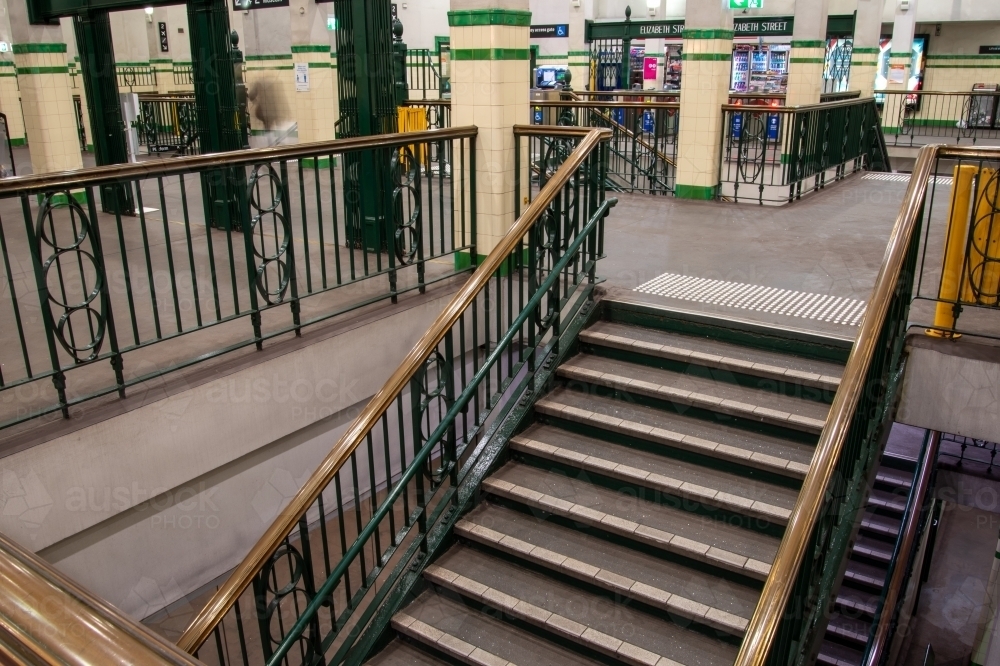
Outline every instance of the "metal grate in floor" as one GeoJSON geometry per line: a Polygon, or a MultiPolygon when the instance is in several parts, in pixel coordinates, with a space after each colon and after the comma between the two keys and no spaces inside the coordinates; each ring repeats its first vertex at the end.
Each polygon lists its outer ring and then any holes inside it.
{"type": "Polygon", "coordinates": [[[637,292],[682,300],[796,317],[851,326],[858,325],[866,309],[866,301],[784,289],[666,273],[633,289],[637,292]]]}
{"type": "MultiPolygon", "coordinates": [[[[888,182],[908,183],[912,174],[902,173],[871,173],[863,176],[862,180],[872,180],[888,182]]],[[[953,181],[953,177],[939,176],[933,176],[929,178],[929,183],[939,185],[951,185],[953,181]]]]}

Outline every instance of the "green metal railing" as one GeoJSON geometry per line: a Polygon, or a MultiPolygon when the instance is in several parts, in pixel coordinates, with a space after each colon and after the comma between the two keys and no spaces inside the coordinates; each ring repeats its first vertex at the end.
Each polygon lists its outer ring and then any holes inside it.
{"type": "Polygon", "coordinates": [[[920,146],[932,143],[978,144],[997,145],[1000,141],[1000,92],[878,91],[875,97],[882,110],[883,129],[887,142],[894,146],[920,146]]]}
{"type": "Polygon", "coordinates": [[[201,151],[198,139],[198,122],[194,97],[160,96],[139,96],[139,115],[133,123],[137,131],[139,144],[146,147],[148,154],[171,152],[179,154],[197,154],[201,151]]]}
{"type": "Polygon", "coordinates": [[[644,101],[586,101],[570,99],[561,101],[532,101],[532,124],[606,128],[613,131],[609,147],[608,186],[615,191],[622,192],[668,195],[673,194],[676,178],[677,138],[679,127],[679,104],[674,102],[644,101]]]}
{"type": "Polygon", "coordinates": [[[889,163],[877,108],[872,98],[796,107],[723,105],[723,134],[721,150],[719,196],[744,201],[780,203],[799,199],[804,193],[821,189],[829,182],[841,179],[862,169],[889,171],[889,163]]]}
{"type": "Polygon", "coordinates": [[[194,81],[193,76],[193,65],[190,63],[173,63],[172,73],[173,77],[173,81],[175,85],[193,85],[194,81]]]}
{"type": "Polygon", "coordinates": [[[127,90],[131,91],[135,88],[155,88],[157,85],[157,71],[150,65],[116,65],[116,71],[117,83],[120,90],[127,90]]]}
{"type": "Polygon", "coordinates": [[[408,49],[406,63],[406,76],[411,100],[425,100],[438,98],[440,94],[441,76],[435,63],[436,57],[429,49],[408,49]]]}
{"type": "Polygon", "coordinates": [[[0,428],[47,414],[68,415],[79,405],[98,396],[125,394],[151,379],[245,347],[261,348],[265,342],[357,308],[425,288],[475,266],[475,127],[196,156],[0,180],[0,252],[3,262],[0,341],[0,395],[17,398],[0,400],[0,428]],[[389,251],[373,251],[352,245],[344,216],[346,194],[359,188],[358,175],[341,169],[345,157],[364,153],[389,165],[395,187],[382,192],[391,215],[377,221],[389,242],[389,251]],[[130,191],[136,202],[136,217],[101,213],[98,195],[109,183],[130,191]],[[209,221],[221,205],[243,212],[231,229],[216,229],[209,221]],[[210,178],[223,167],[243,179],[239,189],[220,190],[210,178]],[[456,156],[447,170],[431,162],[432,149],[456,156]],[[227,191],[231,202],[212,198],[227,191]]]}
{"type": "Polygon", "coordinates": [[[544,175],[537,195],[347,431],[277,520],[189,626],[177,644],[207,664],[360,664],[419,579],[420,567],[441,545],[528,407],[521,399],[541,390],[590,311],[605,217],[616,201],[604,199],[607,130],[514,127],[518,153],[528,153],[527,142],[540,137],[559,142],[569,149],[565,161],[544,175]]]}

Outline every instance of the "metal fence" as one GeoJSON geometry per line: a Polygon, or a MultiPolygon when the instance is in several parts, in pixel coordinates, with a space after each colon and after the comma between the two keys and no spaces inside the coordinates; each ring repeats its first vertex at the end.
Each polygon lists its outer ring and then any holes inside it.
{"type": "Polygon", "coordinates": [[[156,70],[149,65],[116,65],[116,71],[117,83],[120,90],[128,89],[130,91],[136,88],[155,88],[157,85],[157,75],[156,70]]]}
{"type": "Polygon", "coordinates": [[[1000,92],[897,92],[881,91],[876,94],[876,100],[881,107],[883,131],[889,144],[893,146],[920,146],[933,143],[946,143],[1000,146],[1000,92]]]}
{"type": "Polygon", "coordinates": [[[193,85],[193,65],[190,63],[175,63],[173,65],[173,81],[175,85],[193,85]]]}
{"type": "Polygon", "coordinates": [[[146,391],[152,379],[239,349],[258,347],[277,336],[296,335],[307,325],[447,279],[475,265],[475,127],[337,141],[306,147],[289,146],[97,168],[73,173],[30,176],[0,180],[0,252],[4,264],[0,282],[0,428],[47,414],[68,416],[77,405],[94,398],[146,391]],[[354,227],[362,184],[340,165],[363,158],[388,167],[389,187],[373,187],[372,210],[383,211],[372,222],[381,233],[382,249],[359,246],[360,230],[354,227]],[[457,159],[446,170],[431,161],[430,146],[441,152],[447,144],[457,159]],[[134,216],[101,210],[135,210],[134,216]],[[456,200],[455,191],[470,193],[456,200]]]}
{"type": "Polygon", "coordinates": [[[926,222],[911,319],[915,325],[926,327],[937,337],[951,337],[961,334],[1000,339],[1000,156],[995,150],[935,163],[935,175],[931,180],[924,214],[926,222]]]}
{"type": "Polygon", "coordinates": [[[821,189],[828,183],[842,178],[861,169],[888,170],[888,159],[879,126],[879,116],[873,100],[868,98],[800,107],[749,107],[745,105],[727,105],[723,107],[723,132],[721,152],[720,195],[736,201],[752,201],[760,204],[789,202],[798,199],[805,193],[821,189]]]}
{"type": "Polygon", "coordinates": [[[74,117],[80,144],[80,148],[83,153],[87,150],[87,141],[86,132],[83,114],[88,111],[83,108],[81,95],[73,95],[74,113],[74,117]]]}
{"type": "Polygon", "coordinates": [[[608,189],[619,192],[673,195],[676,179],[677,139],[679,124],[679,104],[671,102],[647,101],[569,101],[532,101],[532,123],[538,125],[554,125],[605,128],[613,131],[609,144],[608,189]]]}
{"type": "Polygon", "coordinates": [[[198,126],[195,101],[193,97],[159,96],[139,96],[139,114],[134,122],[138,137],[139,145],[145,146],[149,154],[172,152],[179,154],[196,154],[200,152],[198,137],[198,126]]]}
{"type": "Polygon", "coordinates": [[[410,99],[415,100],[421,100],[436,99],[440,97],[441,79],[433,52],[427,49],[409,49],[407,53],[406,66],[407,80],[410,99]]]}

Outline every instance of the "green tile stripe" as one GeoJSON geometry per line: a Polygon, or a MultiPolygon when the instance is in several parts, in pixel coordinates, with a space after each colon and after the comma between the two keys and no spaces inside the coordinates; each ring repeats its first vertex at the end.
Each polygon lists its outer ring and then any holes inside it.
{"type": "Polygon", "coordinates": [[[825,48],[827,43],[823,40],[792,40],[790,44],[792,48],[825,48]]]}
{"type": "Polygon", "coordinates": [[[16,78],[17,75],[16,72],[12,73],[4,72],[0,72],[0,77],[11,77],[16,78]]]}
{"type": "Polygon", "coordinates": [[[852,49],[852,53],[857,54],[877,54],[881,52],[880,48],[876,47],[856,47],[852,49]]]}
{"type": "Polygon", "coordinates": [[[955,55],[938,54],[936,55],[927,55],[927,60],[1000,60],[1000,55],[991,54],[955,55]]]}
{"type": "Polygon", "coordinates": [[[879,63],[876,61],[854,60],[852,57],[852,66],[873,66],[877,67],[879,63]]]}
{"type": "Polygon", "coordinates": [[[291,52],[287,54],[278,54],[256,55],[248,55],[244,57],[247,62],[265,61],[278,60],[291,60],[292,58],[291,52]]]}
{"type": "Polygon", "coordinates": [[[290,70],[294,70],[294,65],[272,65],[274,66],[252,67],[247,67],[247,71],[267,71],[290,70]]]}
{"type": "Polygon", "coordinates": [[[521,27],[529,27],[531,23],[531,12],[520,10],[490,9],[480,9],[476,10],[464,10],[448,11],[449,27],[462,27],[496,25],[501,25],[521,27]]]}
{"type": "Polygon", "coordinates": [[[912,59],[912,53],[908,52],[898,52],[896,53],[890,52],[890,58],[903,58],[912,59]]]}
{"type": "Polygon", "coordinates": [[[927,67],[937,69],[1000,69],[1000,63],[996,64],[971,64],[961,65],[957,64],[947,65],[934,64],[928,63],[927,67]]]}
{"type": "Polygon", "coordinates": [[[67,47],[65,43],[21,43],[17,44],[13,44],[13,53],[17,54],[40,53],[67,53],[67,47]]]}
{"type": "Polygon", "coordinates": [[[27,145],[27,142],[25,138],[11,138],[9,142],[12,147],[18,147],[27,145]]]}
{"type": "Polygon", "coordinates": [[[522,60],[526,61],[530,59],[530,53],[529,49],[510,49],[496,48],[494,49],[457,49],[452,51],[452,59],[456,61],[489,61],[512,60],[522,60]]]}
{"type": "Polygon", "coordinates": [[[569,54],[557,54],[541,55],[541,54],[536,57],[537,60],[565,60],[569,58],[569,54]]]}
{"type": "Polygon", "coordinates": [[[793,57],[789,58],[789,63],[800,64],[825,64],[825,59],[821,57],[819,58],[793,57]]]}
{"type": "Polygon", "coordinates": [[[722,29],[698,29],[692,28],[690,29],[685,29],[682,35],[685,40],[690,39],[723,39],[732,40],[735,31],[722,29]]]}
{"type": "Polygon", "coordinates": [[[13,68],[17,66],[16,65],[13,61],[4,60],[0,60],[0,68],[5,67],[13,68]]]}
{"type": "Polygon", "coordinates": [[[700,200],[711,200],[715,198],[716,190],[716,186],[697,186],[677,184],[675,188],[675,196],[678,198],[700,200]]]}
{"type": "Polygon", "coordinates": [[[150,64],[173,64],[174,60],[167,58],[162,59],[150,59],[150,64]]]}
{"type": "Polygon", "coordinates": [[[116,61],[116,67],[147,67],[151,64],[146,61],[137,61],[133,62],[129,61],[116,61]]]}
{"type": "Polygon", "coordinates": [[[683,52],[681,56],[682,61],[731,61],[732,57],[732,53],[693,53],[683,52]]]}
{"type": "Polygon", "coordinates": [[[48,74],[69,74],[69,69],[65,66],[53,66],[49,67],[17,67],[17,75],[48,74]]]}
{"type": "Polygon", "coordinates": [[[568,55],[572,57],[573,56],[585,56],[589,58],[591,56],[591,52],[589,51],[569,51],[568,55]]]}
{"type": "Polygon", "coordinates": [[[335,66],[328,62],[308,62],[308,69],[331,69],[335,66]]]}
{"type": "Polygon", "coordinates": [[[309,45],[291,45],[291,53],[304,53],[311,52],[322,53],[329,52],[332,48],[328,45],[316,45],[313,44],[309,45]]]}

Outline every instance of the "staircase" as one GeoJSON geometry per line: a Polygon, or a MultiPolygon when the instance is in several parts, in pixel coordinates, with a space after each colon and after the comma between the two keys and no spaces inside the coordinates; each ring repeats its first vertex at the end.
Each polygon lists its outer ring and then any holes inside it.
{"type": "Polygon", "coordinates": [[[818,657],[818,663],[827,666],[857,666],[861,665],[886,581],[895,546],[899,536],[907,505],[907,498],[917,470],[918,461],[886,452],[882,457],[854,545],[850,553],[841,588],[838,593],[818,657]]]}
{"type": "Polygon", "coordinates": [[[839,340],[606,301],[600,318],[581,333],[575,353],[558,368],[553,389],[536,402],[533,422],[510,441],[507,453],[482,485],[481,501],[456,524],[452,545],[423,572],[423,590],[391,620],[393,632],[369,663],[376,665],[417,664],[611,664],[708,666],[732,664],[770,568],[839,380],[849,345],[839,340]]]}

